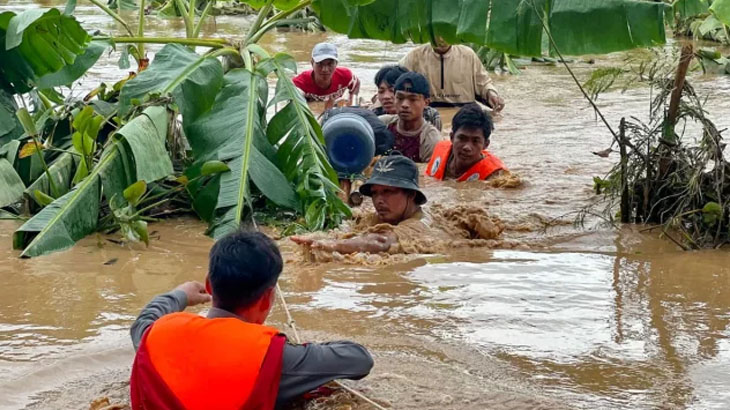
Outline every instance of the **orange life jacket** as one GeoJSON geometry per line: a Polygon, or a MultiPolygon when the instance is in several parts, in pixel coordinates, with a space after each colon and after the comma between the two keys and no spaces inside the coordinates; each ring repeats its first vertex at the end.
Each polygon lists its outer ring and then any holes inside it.
{"type": "MultiPolygon", "coordinates": [[[[465,181],[484,180],[497,171],[506,169],[501,160],[487,151],[488,150],[482,150],[483,159],[474,165],[456,180],[461,182],[465,181]]],[[[439,180],[443,180],[445,176],[447,165],[452,149],[452,141],[441,141],[435,146],[433,155],[426,168],[425,174],[439,180]]]]}
{"type": "Polygon", "coordinates": [[[217,410],[240,409],[272,409],[275,403],[281,371],[281,361],[285,338],[274,328],[248,323],[236,318],[220,318],[208,319],[195,314],[181,312],[163,316],[148,329],[143,338],[133,366],[131,383],[132,409],[213,409],[217,410]]]}

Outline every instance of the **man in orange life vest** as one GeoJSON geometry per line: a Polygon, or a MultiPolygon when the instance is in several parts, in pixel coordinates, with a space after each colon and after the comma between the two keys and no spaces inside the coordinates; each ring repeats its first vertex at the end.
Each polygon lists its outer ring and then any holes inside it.
{"type": "Polygon", "coordinates": [[[286,337],[273,328],[262,325],[275,301],[275,288],[283,263],[278,248],[269,238],[260,233],[237,232],[221,239],[211,249],[209,271],[205,284],[189,281],[171,292],[157,297],[145,307],[131,329],[133,344],[137,350],[130,383],[132,409],[217,409],[273,409],[332,380],[341,378],[358,379],[366,376],[372,368],[372,358],[364,347],[351,342],[293,345],[287,343],[286,337]],[[205,317],[183,311],[186,307],[205,303],[212,300],[213,306],[205,317]]]}
{"type": "Polygon", "coordinates": [[[453,118],[452,124],[451,141],[440,141],[434,149],[434,153],[426,168],[426,175],[442,180],[447,179],[453,179],[461,181],[485,180],[507,170],[500,159],[486,150],[490,142],[490,137],[493,125],[489,115],[478,105],[473,103],[463,106],[453,118]]]}

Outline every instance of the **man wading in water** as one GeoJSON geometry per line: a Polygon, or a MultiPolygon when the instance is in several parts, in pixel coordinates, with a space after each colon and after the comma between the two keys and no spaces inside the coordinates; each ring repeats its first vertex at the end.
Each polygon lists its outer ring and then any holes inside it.
{"type": "Polygon", "coordinates": [[[400,76],[395,84],[395,103],[397,115],[384,115],[380,117],[395,137],[394,149],[416,162],[427,162],[432,156],[434,147],[441,139],[441,134],[438,129],[426,121],[423,116],[424,110],[428,105],[430,93],[428,83],[423,75],[411,71],[400,76]]]}
{"type": "Polygon", "coordinates": [[[286,337],[276,329],[263,325],[274,303],[276,286],[283,264],[279,249],[268,237],[260,233],[237,232],[221,239],[211,249],[209,271],[205,284],[189,281],[168,293],[158,296],[145,307],[131,328],[132,342],[137,350],[130,383],[132,409],[158,410],[163,409],[272,409],[335,379],[359,379],[368,375],[374,362],[365,347],[351,342],[297,345],[288,344],[286,337]],[[183,311],[188,307],[212,301],[213,306],[205,317],[183,311]]]}
{"type": "Polygon", "coordinates": [[[428,201],[418,185],[418,168],[413,161],[400,155],[391,155],[380,158],[375,165],[372,176],[359,189],[361,194],[371,197],[376,213],[363,222],[370,227],[382,227],[375,232],[370,232],[350,239],[322,240],[298,236],[290,237],[295,243],[324,251],[348,254],[361,252],[370,253],[399,252],[399,237],[402,232],[426,232],[430,223],[428,216],[421,210],[421,206],[428,201]]]}
{"type": "Polygon", "coordinates": [[[486,150],[489,145],[493,126],[489,115],[476,104],[470,104],[461,108],[453,119],[452,126],[451,141],[442,141],[437,144],[434,150],[434,154],[426,168],[426,174],[439,180],[452,179],[460,181],[486,180],[507,170],[500,159],[486,150]]]}
{"type": "Polygon", "coordinates": [[[302,92],[308,101],[325,101],[325,109],[332,108],[338,100],[344,96],[345,92],[349,90],[349,100],[348,105],[352,105],[360,88],[360,81],[348,68],[338,66],[338,54],[336,46],[330,43],[319,43],[313,48],[311,62],[313,70],[306,70],[293,78],[293,82],[302,92]]]}
{"type": "MultiPolygon", "coordinates": [[[[394,116],[398,114],[395,95],[395,84],[400,76],[410,71],[401,66],[393,65],[386,65],[377,72],[374,81],[375,85],[378,90],[376,96],[377,102],[376,106],[371,107],[372,111],[378,116],[389,114],[394,116]]],[[[426,121],[431,124],[440,131],[442,130],[442,124],[439,111],[432,107],[426,106],[423,111],[423,116],[426,121]]]]}
{"type": "Polygon", "coordinates": [[[477,101],[482,102],[497,112],[501,111],[504,107],[505,103],[498,93],[480,59],[470,47],[463,45],[450,45],[441,38],[436,38],[436,45],[425,44],[412,50],[401,60],[399,64],[412,71],[418,72],[424,75],[430,84],[432,93],[431,100],[431,105],[435,107],[447,107],[460,106],[477,101]]]}

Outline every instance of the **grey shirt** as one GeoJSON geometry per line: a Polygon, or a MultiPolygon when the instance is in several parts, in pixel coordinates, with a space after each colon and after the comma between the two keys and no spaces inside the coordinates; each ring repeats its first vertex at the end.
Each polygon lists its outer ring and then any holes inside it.
{"type": "MultiPolygon", "coordinates": [[[[277,399],[277,408],[291,400],[336,379],[359,379],[368,375],[373,365],[373,360],[368,351],[362,346],[353,342],[340,341],[318,344],[295,345],[287,343],[284,348],[282,362],[282,371],[277,399]]],[[[131,328],[131,338],[136,351],[145,332],[157,319],[167,314],[182,311],[187,307],[187,299],[184,291],[176,290],[156,297],[143,309],[131,328]]],[[[207,317],[211,318],[230,317],[239,317],[232,313],[218,308],[211,308],[207,317]]]]}

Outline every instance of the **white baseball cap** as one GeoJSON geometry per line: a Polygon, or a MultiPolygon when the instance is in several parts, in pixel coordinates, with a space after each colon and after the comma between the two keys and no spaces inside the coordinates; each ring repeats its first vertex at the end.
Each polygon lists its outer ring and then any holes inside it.
{"type": "Polygon", "coordinates": [[[319,43],[314,46],[312,53],[312,58],[316,64],[317,63],[328,59],[332,59],[338,62],[338,54],[337,49],[335,45],[331,43],[319,43]]]}

